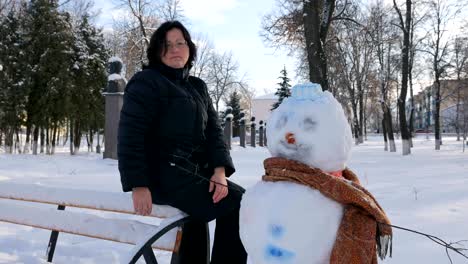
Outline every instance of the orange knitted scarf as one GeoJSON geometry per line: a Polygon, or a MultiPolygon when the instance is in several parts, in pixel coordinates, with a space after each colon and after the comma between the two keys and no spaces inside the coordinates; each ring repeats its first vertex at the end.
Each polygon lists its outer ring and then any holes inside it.
{"type": "Polygon", "coordinates": [[[266,173],[263,177],[263,181],[288,181],[308,186],[319,191],[324,195],[344,205],[345,209],[342,221],[338,230],[334,246],[331,253],[330,264],[377,264],[377,253],[382,260],[386,257],[388,249],[390,248],[390,258],[391,254],[392,228],[389,226],[390,222],[385,213],[372,194],[362,187],[356,175],[348,169],[343,170],[343,178],[336,177],[325,173],[320,170],[295,161],[282,158],[275,157],[264,160],[264,165],[266,173]]]}

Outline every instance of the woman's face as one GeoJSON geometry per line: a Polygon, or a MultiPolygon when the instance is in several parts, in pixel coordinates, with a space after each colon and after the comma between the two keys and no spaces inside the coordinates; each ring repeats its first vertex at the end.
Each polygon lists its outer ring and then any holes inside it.
{"type": "Polygon", "coordinates": [[[166,35],[166,42],[163,50],[161,55],[161,59],[164,64],[170,67],[175,68],[183,68],[187,62],[189,57],[189,48],[186,41],[183,36],[182,31],[176,28],[175,28],[168,31],[166,35]]]}

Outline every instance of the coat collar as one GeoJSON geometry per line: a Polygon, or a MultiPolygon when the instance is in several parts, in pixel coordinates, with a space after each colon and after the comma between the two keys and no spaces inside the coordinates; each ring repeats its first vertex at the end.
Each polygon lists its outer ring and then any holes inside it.
{"type": "Polygon", "coordinates": [[[162,63],[160,64],[154,65],[150,65],[149,68],[155,69],[157,70],[163,75],[167,78],[173,81],[180,80],[184,80],[185,82],[188,78],[189,74],[189,69],[186,67],[178,69],[170,67],[162,63]]]}

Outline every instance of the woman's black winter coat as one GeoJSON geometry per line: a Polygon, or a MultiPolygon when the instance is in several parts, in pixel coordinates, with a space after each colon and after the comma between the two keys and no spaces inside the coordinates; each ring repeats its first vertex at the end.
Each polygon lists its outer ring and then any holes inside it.
{"type": "Polygon", "coordinates": [[[149,187],[155,200],[164,203],[171,199],[174,194],[202,180],[201,176],[208,179],[212,176],[215,167],[225,166],[226,176],[230,176],[235,170],[228,150],[223,139],[223,133],[218,121],[218,117],[208,93],[206,84],[199,78],[188,76],[187,69],[174,69],[164,65],[145,69],[134,75],[125,88],[123,107],[121,111],[118,133],[118,152],[119,168],[123,190],[130,191],[135,187],[149,187]]]}

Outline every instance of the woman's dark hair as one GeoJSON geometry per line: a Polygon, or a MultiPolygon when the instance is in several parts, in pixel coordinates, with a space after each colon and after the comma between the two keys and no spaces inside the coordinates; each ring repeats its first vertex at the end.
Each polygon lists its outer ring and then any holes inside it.
{"type": "Polygon", "coordinates": [[[194,61],[196,57],[196,47],[192,40],[190,35],[187,29],[179,21],[173,20],[175,21],[168,21],[161,24],[151,37],[148,49],[147,50],[148,66],[154,66],[162,64],[161,55],[163,51],[168,52],[165,48],[166,42],[166,36],[167,32],[175,28],[181,31],[186,42],[189,48],[189,57],[187,62],[185,68],[191,69],[193,65],[194,61]]]}

